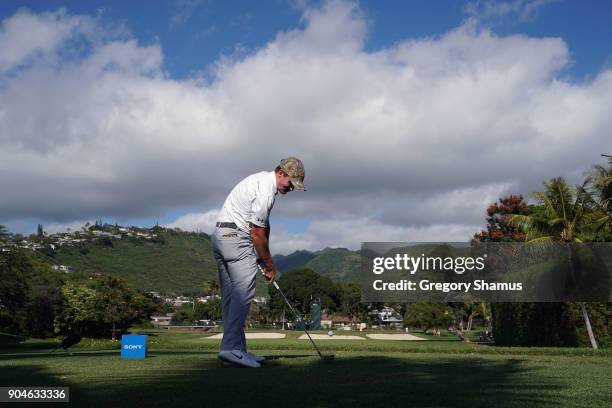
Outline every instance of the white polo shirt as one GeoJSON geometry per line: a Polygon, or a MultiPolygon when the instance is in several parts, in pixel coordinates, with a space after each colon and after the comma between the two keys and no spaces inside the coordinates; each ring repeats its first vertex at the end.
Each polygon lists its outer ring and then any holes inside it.
{"type": "Polygon", "coordinates": [[[269,215],[274,203],[277,192],[276,176],[274,171],[270,172],[263,171],[249,176],[244,179],[237,184],[227,197],[218,217],[219,222],[234,222],[240,230],[250,233],[250,223],[263,227],[269,227],[269,215]]]}

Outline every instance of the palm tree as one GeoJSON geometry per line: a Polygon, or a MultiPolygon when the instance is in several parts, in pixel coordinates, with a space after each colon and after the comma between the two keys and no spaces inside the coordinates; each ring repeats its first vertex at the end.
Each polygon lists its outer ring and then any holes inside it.
{"type": "MultiPolygon", "coordinates": [[[[544,183],[545,191],[533,194],[543,206],[542,214],[522,215],[513,215],[509,217],[510,222],[523,228],[526,233],[526,243],[564,242],[567,252],[568,262],[571,278],[574,279],[573,260],[571,242],[576,242],[580,243],[592,236],[594,225],[591,218],[592,210],[590,204],[592,200],[586,189],[586,185],[578,186],[574,189],[568,184],[564,178],[556,178],[544,183]]],[[[579,302],[591,345],[594,349],[598,348],[592,329],[589,317],[584,302],[579,302]]]]}
{"type": "Polygon", "coordinates": [[[216,294],[219,290],[219,285],[217,279],[210,279],[208,283],[208,287],[212,298],[214,302],[215,297],[216,299],[216,294]]]}
{"type": "Polygon", "coordinates": [[[587,177],[586,181],[589,191],[593,198],[597,215],[596,221],[596,228],[597,232],[606,230],[608,231],[612,230],[612,158],[608,158],[608,168],[600,165],[595,165],[587,177]]]}

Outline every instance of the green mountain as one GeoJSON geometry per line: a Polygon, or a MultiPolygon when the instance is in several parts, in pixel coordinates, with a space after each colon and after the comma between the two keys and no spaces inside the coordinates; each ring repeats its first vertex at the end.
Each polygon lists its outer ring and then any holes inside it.
{"type": "Polygon", "coordinates": [[[276,267],[279,272],[285,272],[294,269],[302,267],[317,255],[315,253],[305,250],[299,250],[287,255],[275,255],[273,258],[276,267]]]}
{"type": "Polygon", "coordinates": [[[311,269],[321,275],[330,278],[335,281],[354,282],[358,282],[361,265],[360,251],[351,251],[345,248],[326,248],[322,250],[314,252],[302,251],[298,251],[286,256],[275,256],[274,260],[279,271],[284,272],[289,270],[303,267],[311,269]]]}
{"type": "MultiPolygon", "coordinates": [[[[286,256],[274,256],[278,271],[285,272],[292,269],[303,268],[309,268],[321,275],[328,277],[335,281],[354,282],[359,284],[360,280],[361,257],[372,258],[379,256],[393,256],[397,254],[406,254],[417,257],[423,254],[427,256],[447,256],[451,255],[451,250],[444,245],[436,244],[419,244],[411,246],[391,249],[382,254],[366,249],[362,251],[351,251],[345,248],[327,248],[317,252],[298,251],[286,256]]],[[[452,253],[469,255],[469,247],[463,248],[453,248],[452,253]]]]}
{"type": "MultiPolygon", "coordinates": [[[[52,265],[66,265],[72,267],[72,272],[66,275],[76,279],[85,279],[94,274],[106,274],[118,277],[124,280],[128,286],[147,291],[155,291],[167,294],[194,294],[208,291],[209,281],[217,279],[217,268],[212,252],[210,237],[206,234],[182,232],[162,228],[155,230],[140,230],[145,234],[155,233],[156,237],[152,239],[125,235],[120,239],[102,238],[88,239],[77,245],[56,247],[56,251],[35,251],[33,256],[52,265]]],[[[267,285],[258,277],[256,292],[257,296],[267,295],[267,285]]]]}
{"type": "Polygon", "coordinates": [[[307,262],[305,266],[313,270],[323,276],[330,278],[335,281],[355,282],[359,282],[359,277],[361,265],[360,251],[351,251],[345,248],[326,248],[316,253],[316,257],[307,262]]]}

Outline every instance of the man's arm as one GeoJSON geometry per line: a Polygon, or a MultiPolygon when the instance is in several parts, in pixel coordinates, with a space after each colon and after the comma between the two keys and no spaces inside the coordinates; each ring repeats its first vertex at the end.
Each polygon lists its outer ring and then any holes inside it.
{"type": "Polygon", "coordinates": [[[269,248],[269,241],[270,227],[261,227],[251,223],[251,237],[258,254],[265,264],[265,278],[270,282],[274,280],[276,276],[276,270],[269,248]]]}

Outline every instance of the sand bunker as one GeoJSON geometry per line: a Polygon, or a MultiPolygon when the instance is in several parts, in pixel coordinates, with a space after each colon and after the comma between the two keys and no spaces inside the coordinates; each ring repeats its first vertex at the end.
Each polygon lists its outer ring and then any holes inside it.
{"type": "Polygon", "coordinates": [[[367,334],[366,336],[371,339],[376,340],[404,340],[415,341],[428,340],[409,334],[367,334]]]}
{"type": "MultiPolygon", "coordinates": [[[[343,335],[335,335],[331,336],[324,334],[311,334],[311,337],[315,340],[367,340],[364,338],[359,336],[343,335]]],[[[300,339],[308,339],[307,335],[305,334],[304,334],[297,338],[300,339]]]]}
{"type": "MultiPolygon", "coordinates": [[[[245,335],[246,339],[281,339],[286,337],[286,334],[282,333],[271,333],[263,332],[259,333],[255,332],[246,332],[245,335]]],[[[206,337],[203,337],[203,339],[220,339],[224,336],[222,333],[206,337]]]]}

